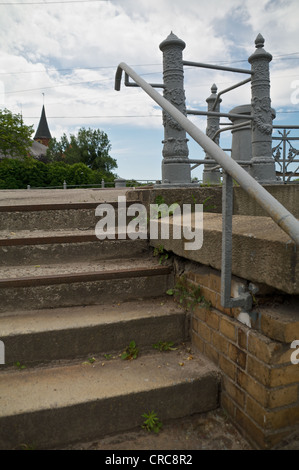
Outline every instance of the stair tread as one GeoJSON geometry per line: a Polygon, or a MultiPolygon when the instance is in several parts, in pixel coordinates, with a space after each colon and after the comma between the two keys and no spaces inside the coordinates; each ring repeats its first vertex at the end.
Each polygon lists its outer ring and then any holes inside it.
{"type": "Polygon", "coordinates": [[[91,229],[78,229],[74,228],[70,229],[43,230],[18,230],[14,231],[8,230],[0,230],[0,241],[9,239],[13,240],[18,239],[25,239],[29,238],[30,239],[54,237],[61,237],[80,236],[84,235],[86,236],[95,235],[94,227],[91,229]]]}
{"type": "Polygon", "coordinates": [[[122,270],[132,271],[140,269],[152,269],[154,268],[163,270],[163,267],[158,264],[157,259],[151,258],[147,256],[142,257],[140,255],[138,258],[112,259],[89,262],[77,262],[59,264],[33,265],[7,266],[0,267],[0,282],[2,280],[28,278],[38,278],[47,276],[74,275],[97,273],[106,273],[114,271],[124,271],[122,270]]]}
{"type": "Polygon", "coordinates": [[[55,408],[62,408],[88,402],[97,401],[102,399],[149,391],[177,385],[181,383],[192,383],[211,375],[218,380],[218,369],[203,357],[198,355],[192,355],[185,349],[181,347],[176,351],[161,353],[157,351],[152,353],[142,354],[135,360],[128,361],[119,359],[105,360],[98,359],[92,364],[83,362],[72,364],[68,363],[44,368],[35,367],[22,370],[7,370],[2,373],[0,379],[0,418],[8,416],[55,408]]]}
{"type": "Polygon", "coordinates": [[[0,317],[0,323],[1,337],[5,342],[5,337],[18,335],[78,328],[103,325],[151,317],[156,318],[166,315],[181,314],[183,309],[167,296],[150,299],[142,299],[142,301],[115,302],[110,304],[105,304],[74,307],[57,308],[23,311],[14,311],[12,315],[0,317]]]}

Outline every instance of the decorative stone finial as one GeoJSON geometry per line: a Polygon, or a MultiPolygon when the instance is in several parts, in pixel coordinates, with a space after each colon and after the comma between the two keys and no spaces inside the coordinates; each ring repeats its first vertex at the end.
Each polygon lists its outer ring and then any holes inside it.
{"type": "Polygon", "coordinates": [[[215,83],[214,83],[211,88],[212,95],[213,94],[217,94],[217,91],[218,89],[215,83]]]}
{"type": "Polygon", "coordinates": [[[256,48],[263,48],[264,46],[265,40],[261,34],[259,33],[256,38],[255,41],[256,48]]]}
{"type": "Polygon", "coordinates": [[[159,48],[163,51],[164,48],[170,45],[174,45],[181,46],[179,47],[183,50],[186,46],[185,42],[177,37],[172,31],[171,31],[170,35],[160,44],[159,48]]]}

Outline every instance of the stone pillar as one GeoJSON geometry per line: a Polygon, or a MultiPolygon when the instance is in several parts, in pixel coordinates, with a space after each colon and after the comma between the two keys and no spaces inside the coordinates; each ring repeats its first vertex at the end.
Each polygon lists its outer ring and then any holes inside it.
{"type": "MultiPolygon", "coordinates": [[[[208,163],[204,165],[203,176],[203,183],[215,184],[219,184],[221,180],[220,175],[220,170],[211,170],[211,168],[215,167],[215,163],[209,164],[208,163]]],[[[212,139],[220,127],[220,116],[207,116],[207,122],[206,135],[212,139]]],[[[221,99],[219,99],[214,109],[213,109],[215,102],[217,98],[217,88],[214,83],[211,88],[211,94],[206,100],[208,107],[208,111],[212,111],[219,112],[220,108],[221,99]]],[[[219,146],[220,135],[218,135],[213,141],[219,146]]],[[[205,160],[213,159],[214,158],[207,153],[206,152],[205,160]]]]}
{"type": "MultiPolygon", "coordinates": [[[[231,156],[233,160],[240,161],[251,161],[252,157],[251,127],[251,124],[245,126],[245,128],[237,128],[231,131],[232,135],[232,147],[231,156]]],[[[230,112],[231,113],[240,115],[240,118],[232,117],[229,118],[233,125],[238,125],[249,120],[248,115],[249,117],[251,113],[251,104],[234,107],[230,112]]],[[[245,167],[246,171],[249,167],[245,167]]]]}
{"type": "MultiPolygon", "coordinates": [[[[183,186],[191,184],[191,171],[188,157],[189,153],[187,143],[186,132],[169,114],[163,111],[164,139],[162,142],[164,144],[162,153],[163,157],[162,166],[162,185],[169,186],[183,186]],[[184,162],[180,163],[171,163],[167,164],[163,163],[168,159],[176,159],[184,162]]],[[[182,52],[186,46],[184,42],[172,33],[160,44],[160,49],[163,53],[163,69],[164,97],[186,116],[186,110],[184,84],[184,76],[182,52]]]]}
{"type": "Polygon", "coordinates": [[[251,136],[252,134],[252,164],[250,172],[255,179],[261,183],[272,183],[276,182],[275,164],[272,154],[272,114],[270,94],[270,87],[269,64],[272,59],[272,55],[264,50],[264,39],[260,33],[255,40],[256,50],[248,59],[253,73],[251,81],[251,105],[253,118],[251,136]]]}

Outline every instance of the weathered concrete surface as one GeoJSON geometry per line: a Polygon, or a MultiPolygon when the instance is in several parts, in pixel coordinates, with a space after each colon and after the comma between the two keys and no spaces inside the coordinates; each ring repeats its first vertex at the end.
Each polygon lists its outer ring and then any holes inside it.
{"type": "Polygon", "coordinates": [[[129,188],[107,189],[109,188],[101,189],[85,189],[77,188],[75,189],[69,189],[65,190],[61,189],[51,189],[29,190],[0,190],[0,206],[15,205],[43,204],[56,203],[75,203],[93,202],[97,203],[109,201],[109,202],[116,201],[119,195],[125,195],[128,189],[129,188]]]}
{"type": "Polygon", "coordinates": [[[115,274],[93,272],[79,273],[75,276],[58,274],[54,276],[46,276],[42,277],[34,276],[26,278],[14,278],[0,281],[0,312],[3,316],[10,312],[22,309],[26,310],[87,305],[95,305],[114,301],[131,300],[139,298],[151,298],[163,295],[173,284],[173,276],[171,272],[166,272],[163,266],[151,272],[136,269],[120,270],[115,274]]]}
{"type": "Polygon", "coordinates": [[[145,299],[128,302],[112,303],[108,305],[84,306],[76,307],[14,312],[13,316],[0,318],[1,339],[5,345],[5,361],[8,366],[18,361],[22,364],[50,362],[54,360],[69,359],[76,357],[90,357],[102,353],[115,353],[121,349],[125,349],[133,338],[137,345],[150,348],[159,341],[171,341],[177,343],[189,340],[189,319],[184,310],[175,304],[170,297],[166,295],[160,298],[145,299]]]}
{"type": "Polygon", "coordinates": [[[31,264],[31,265],[52,264],[90,261],[88,262],[110,259],[138,257],[142,257],[148,253],[148,244],[147,240],[137,239],[139,240],[98,240],[93,231],[83,232],[75,231],[50,231],[52,232],[36,231],[31,232],[27,231],[15,232],[8,237],[9,232],[0,233],[0,274],[1,272],[1,266],[11,266],[31,264]]]}
{"type": "MultiPolygon", "coordinates": [[[[299,294],[299,273],[298,252],[294,243],[269,217],[241,216],[233,216],[232,273],[243,279],[268,285],[289,294],[299,294]]],[[[221,256],[222,222],[220,214],[204,213],[203,226],[203,244],[200,250],[186,251],[184,247],[185,240],[159,239],[150,241],[151,246],[163,245],[164,249],[183,257],[220,270],[221,266],[221,256]]],[[[194,230],[194,218],[192,224],[194,230]]]]}
{"type": "Polygon", "coordinates": [[[190,354],[183,349],[166,353],[152,353],[140,356],[137,360],[129,361],[113,360],[103,363],[101,359],[93,364],[79,364],[44,368],[27,369],[20,371],[6,371],[1,374],[0,381],[0,449],[15,449],[23,443],[33,444],[36,449],[42,449],[108,435],[116,431],[120,432],[141,426],[143,422],[142,414],[154,409],[161,420],[180,418],[195,413],[211,410],[218,407],[219,374],[217,369],[202,357],[193,354],[190,361],[190,354]]]}
{"type": "MultiPolygon", "coordinates": [[[[146,204],[151,204],[155,203],[157,197],[162,197],[166,204],[170,205],[175,202],[179,204],[203,204],[205,201],[205,208],[207,212],[222,213],[222,186],[203,187],[198,187],[194,186],[194,188],[166,189],[152,188],[154,189],[141,189],[137,188],[133,191],[128,191],[127,196],[127,201],[132,200],[139,199],[146,204]]],[[[296,217],[299,218],[299,184],[294,183],[285,185],[278,184],[274,185],[264,185],[265,189],[277,199],[288,210],[296,217]]],[[[265,211],[240,187],[234,185],[234,215],[266,216],[265,211]]]]}

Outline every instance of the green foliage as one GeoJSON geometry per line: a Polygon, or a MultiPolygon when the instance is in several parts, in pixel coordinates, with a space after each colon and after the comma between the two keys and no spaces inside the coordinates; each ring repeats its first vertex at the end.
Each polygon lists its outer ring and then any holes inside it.
{"type": "MultiPolygon", "coordinates": [[[[77,185],[86,185],[101,184],[103,176],[99,171],[91,169],[82,163],[77,163],[70,166],[64,162],[56,162],[46,164],[28,156],[20,160],[7,158],[0,160],[0,189],[26,189],[28,184],[33,187],[60,186],[61,188],[65,180],[68,186],[77,185]]],[[[115,180],[112,174],[111,181],[115,180]]],[[[105,181],[109,180],[105,176],[105,181]]]]}
{"type": "Polygon", "coordinates": [[[160,352],[165,351],[169,351],[176,350],[178,349],[174,347],[173,348],[174,344],[173,342],[167,342],[159,341],[153,345],[153,348],[159,350],[160,352]]]}
{"type": "Polygon", "coordinates": [[[189,310],[189,308],[193,309],[196,304],[202,307],[210,308],[210,302],[207,301],[201,293],[201,289],[200,286],[191,286],[186,279],[185,276],[181,276],[173,289],[169,289],[166,293],[174,297],[179,300],[180,304],[184,304],[189,310]]]}
{"type": "Polygon", "coordinates": [[[104,177],[109,177],[114,176],[111,171],[117,167],[116,160],[110,157],[109,154],[111,147],[107,134],[98,129],[96,130],[80,128],[77,135],[71,134],[69,138],[65,133],[58,142],[54,137],[50,142],[47,154],[47,158],[52,162],[64,162],[71,165],[78,163],[82,163],[92,170],[96,170],[104,177]]]}
{"type": "Polygon", "coordinates": [[[159,257],[159,264],[162,264],[162,262],[167,260],[169,258],[169,254],[166,250],[165,252],[163,245],[158,245],[158,246],[154,248],[153,256],[154,255],[159,257]]]}
{"type": "Polygon", "coordinates": [[[142,417],[145,418],[142,428],[147,430],[149,432],[159,433],[162,427],[162,424],[154,411],[150,411],[152,412],[142,414],[142,417]]]}
{"type": "Polygon", "coordinates": [[[18,368],[20,370],[22,370],[26,368],[26,366],[21,364],[18,360],[17,362],[14,363],[14,366],[18,368]]]}
{"type": "Polygon", "coordinates": [[[131,341],[128,346],[122,354],[121,357],[122,360],[130,360],[138,358],[139,350],[136,345],[135,341],[131,341]]]}
{"type": "Polygon", "coordinates": [[[0,108],[0,153],[5,156],[18,157],[24,157],[28,154],[28,150],[30,147],[32,142],[31,140],[31,136],[33,132],[33,126],[24,125],[21,114],[14,114],[7,109],[1,110],[0,108]]]}

